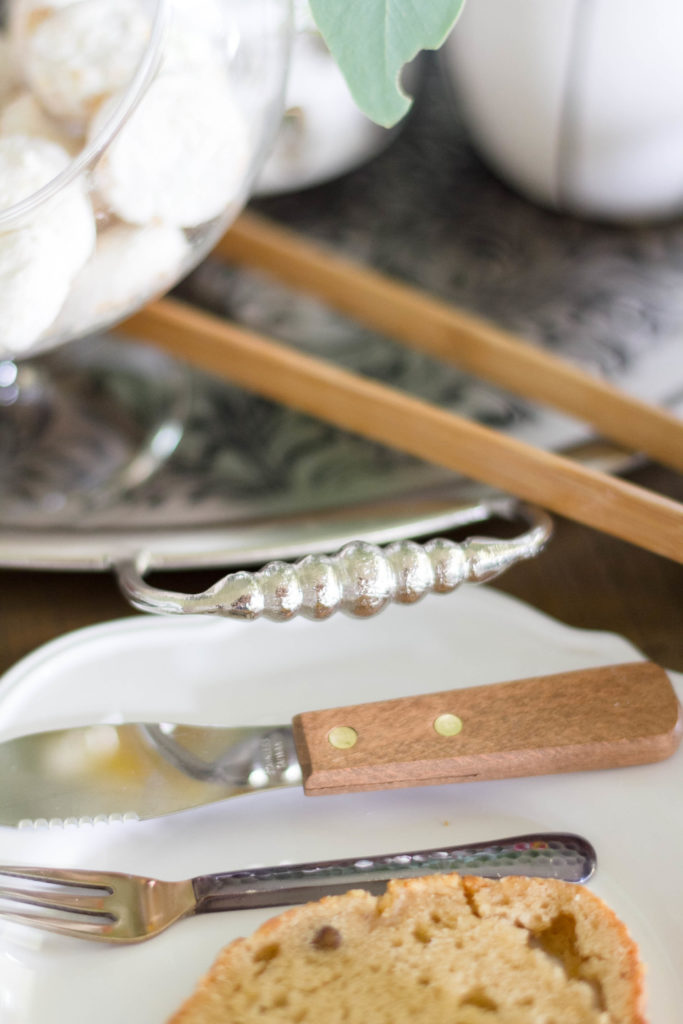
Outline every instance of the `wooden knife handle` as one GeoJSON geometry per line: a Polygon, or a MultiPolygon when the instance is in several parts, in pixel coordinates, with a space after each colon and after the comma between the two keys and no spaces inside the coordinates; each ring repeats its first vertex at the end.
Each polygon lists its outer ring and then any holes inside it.
{"type": "Polygon", "coordinates": [[[649,662],[637,662],[418,696],[299,714],[293,720],[294,737],[307,796],[536,775],[627,766],[663,760],[675,752],[681,737],[681,708],[665,670],[649,662]]]}

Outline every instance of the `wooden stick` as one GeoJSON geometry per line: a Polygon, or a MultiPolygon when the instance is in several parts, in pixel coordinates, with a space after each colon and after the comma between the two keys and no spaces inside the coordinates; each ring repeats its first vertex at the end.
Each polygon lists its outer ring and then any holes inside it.
{"type": "Polygon", "coordinates": [[[327,304],[378,331],[443,360],[449,361],[477,376],[524,397],[538,401],[592,424],[606,437],[631,450],[640,451],[678,470],[683,470],[683,421],[672,414],[628,395],[608,383],[474,315],[454,307],[413,287],[329,251],[324,247],[252,213],[243,213],[213,251],[219,258],[265,271],[287,284],[324,300],[327,304]]]}
{"type": "Polygon", "coordinates": [[[302,353],[175,300],[165,299],[150,305],[120,326],[119,330],[155,344],[168,353],[253,391],[330,423],[456,471],[683,564],[683,506],[667,498],[538,449],[389,387],[302,353]]]}

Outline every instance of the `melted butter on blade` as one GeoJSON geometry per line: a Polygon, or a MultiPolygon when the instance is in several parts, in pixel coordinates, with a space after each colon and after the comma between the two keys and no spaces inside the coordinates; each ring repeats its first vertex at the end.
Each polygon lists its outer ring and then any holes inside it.
{"type": "Polygon", "coordinates": [[[244,776],[237,782],[235,772],[226,768],[235,764],[232,750],[244,751],[246,742],[258,752],[263,738],[276,732],[286,737],[288,728],[238,729],[161,726],[140,724],[114,725],[101,724],[32,735],[0,743],[0,824],[31,827],[156,817],[264,788],[298,784],[300,777],[289,762],[276,772],[267,771],[262,779],[263,758],[257,757],[244,775],[245,757],[238,759],[244,776]],[[155,730],[172,729],[174,746],[208,769],[198,774],[186,771],[181,758],[173,757],[155,741],[155,730]],[[258,778],[249,779],[255,771],[258,778]]]}

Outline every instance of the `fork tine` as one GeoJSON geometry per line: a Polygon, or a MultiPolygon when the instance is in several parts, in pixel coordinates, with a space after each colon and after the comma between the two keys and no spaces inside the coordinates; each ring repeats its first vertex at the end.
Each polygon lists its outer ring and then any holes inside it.
{"type": "Polygon", "coordinates": [[[113,891],[107,880],[128,877],[117,873],[108,873],[105,880],[102,873],[83,869],[72,870],[29,866],[4,866],[0,868],[0,879],[4,876],[21,879],[21,880],[77,886],[88,888],[93,887],[111,892],[113,891]]]}
{"type": "Polygon", "coordinates": [[[21,903],[47,910],[63,910],[67,912],[77,912],[87,914],[106,914],[111,919],[112,915],[107,912],[105,906],[105,900],[112,889],[100,896],[78,895],[60,890],[53,895],[26,888],[16,887],[6,887],[0,883],[0,900],[7,900],[21,903]]]}
{"type": "Polygon", "coordinates": [[[36,927],[54,933],[74,937],[108,940],[115,926],[115,922],[102,917],[98,920],[94,918],[85,918],[81,921],[56,917],[49,917],[45,915],[9,911],[1,913],[2,919],[15,923],[32,927],[36,927]]]}

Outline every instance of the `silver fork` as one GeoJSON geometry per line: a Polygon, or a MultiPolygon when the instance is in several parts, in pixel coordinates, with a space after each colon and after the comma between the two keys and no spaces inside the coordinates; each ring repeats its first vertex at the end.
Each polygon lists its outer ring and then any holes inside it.
{"type": "Polygon", "coordinates": [[[511,875],[529,875],[580,883],[588,880],[596,868],[596,855],[591,843],[579,836],[562,833],[542,833],[431,850],[233,871],[178,881],[164,881],[122,873],[11,866],[0,867],[0,918],[74,937],[117,943],[134,943],[150,938],[185,916],[210,912],[297,904],[356,887],[380,893],[389,879],[452,872],[495,878],[511,875]],[[27,910],[12,909],[14,904],[23,905],[27,910]]]}

